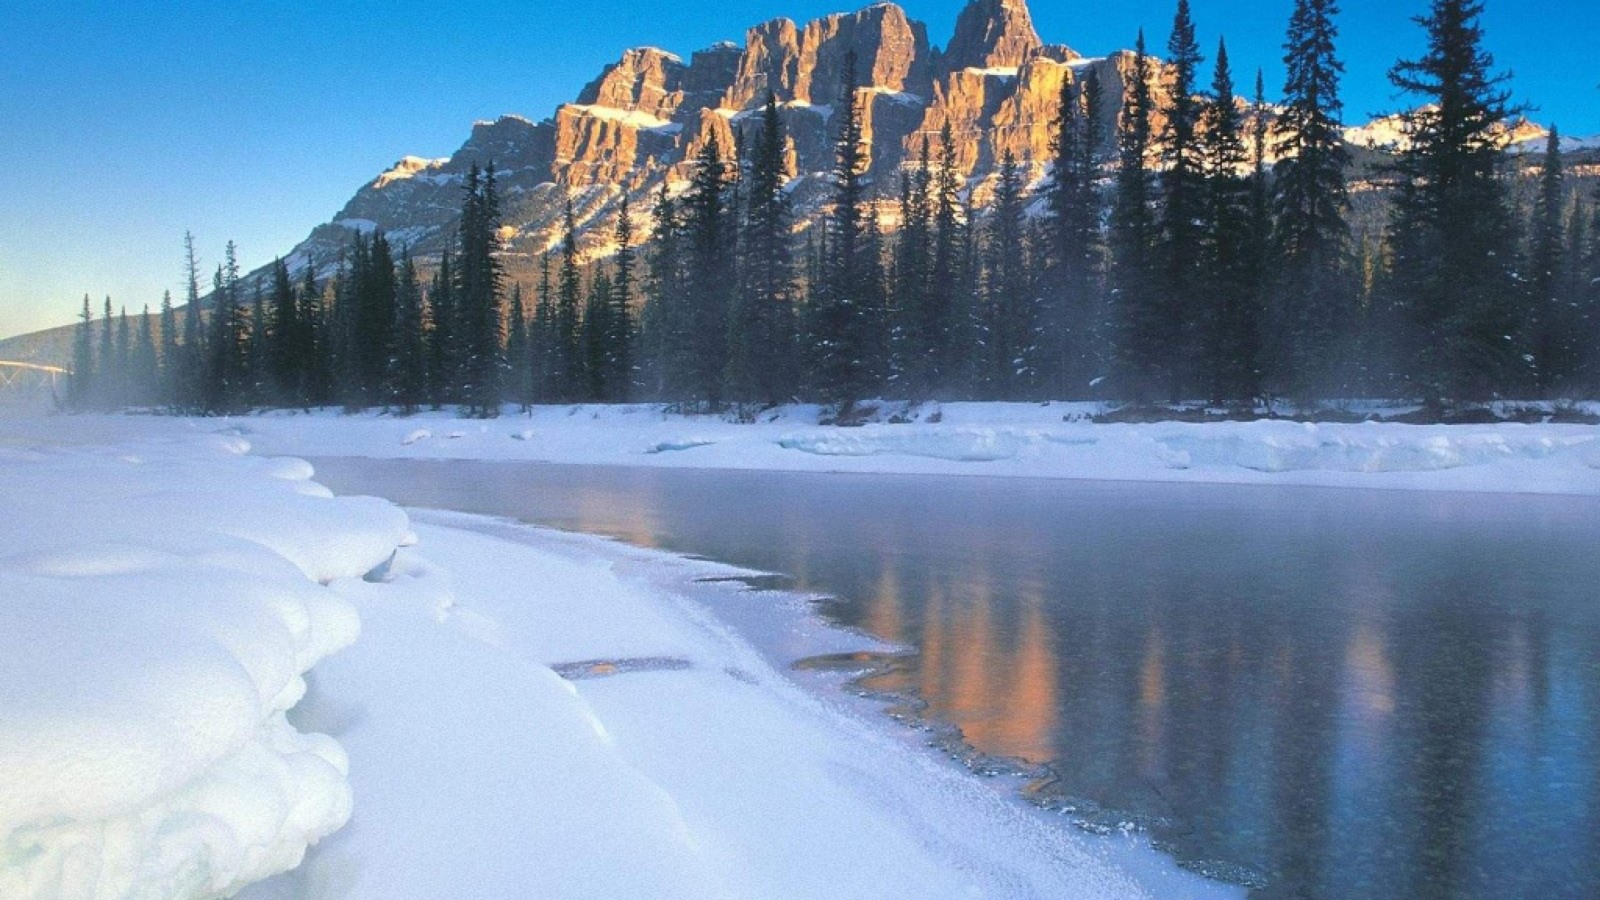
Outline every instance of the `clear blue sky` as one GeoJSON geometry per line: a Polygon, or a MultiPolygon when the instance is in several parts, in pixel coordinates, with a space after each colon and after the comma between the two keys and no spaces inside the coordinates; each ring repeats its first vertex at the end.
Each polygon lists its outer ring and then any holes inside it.
{"type": "MultiPolygon", "coordinates": [[[[744,27],[780,15],[802,20],[848,6],[835,0],[746,0],[714,4],[618,0],[602,3],[495,0],[459,5],[435,0],[276,2],[211,0],[118,2],[6,0],[0,30],[0,337],[70,321],[84,292],[130,307],[157,306],[163,288],[178,294],[182,233],[193,230],[208,268],[229,238],[239,241],[242,261],[252,268],[289,249],[315,225],[330,218],[356,188],[403,155],[445,156],[460,146],[474,120],[511,112],[542,119],[627,47],[649,43],[684,54],[722,39],[742,40],[744,27]]],[[[1517,94],[1572,134],[1600,134],[1600,3],[1595,0],[1488,0],[1487,35],[1500,66],[1515,70],[1517,94]]],[[[1383,74],[1396,56],[1416,54],[1421,34],[1408,20],[1427,6],[1425,0],[1344,0],[1342,54],[1348,64],[1346,99],[1351,120],[1398,107],[1383,74]]],[[[1033,12],[1043,38],[1095,55],[1131,44],[1136,27],[1147,26],[1154,49],[1164,46],[1174,0],[1034,0],[1033,12]]],[[[1237,73],[1267,67],[1270,92],[1281,82],[1280,43],[1291,0],[1192,0],[1207,53],[1225,32],[1237,73]]],[[[907,0],[909,14],[928,23],[934,44],[946,43],[963,0],[907,0]]]]}

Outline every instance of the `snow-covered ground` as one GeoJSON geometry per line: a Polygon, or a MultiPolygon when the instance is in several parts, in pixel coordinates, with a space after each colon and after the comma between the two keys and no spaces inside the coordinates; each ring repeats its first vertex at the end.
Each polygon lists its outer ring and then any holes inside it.
{"type": "MultiPolygon", "coordinates": [[[[303,462],[246,455],[245,438],[203,433],[239,423],[77,417],[0,422],[0,898],[214,897],[244,889],[245,898],[677,897],[1206,897],[1238,893],[1184,872],[1135,837],[1097,838],[1046,825],[1044,817],[839,698],[805,689],[714,618],[687,587],[695,577],[732,574],[719,566],[471,517],[405,513],[380,500],[331,498],[303,462]]],[[[413,423],[306,417],[283,424],[388,429],[413,423]]]]}
{"type": "Polygon", "coordinates": [[[1285,421],[1197,424],[1090,424],[1088,404],[932,404],[909,412],[917,421],[849,428],[818,425],[816,407],[788,407],[759,414],[755,423],[737,424],[720,417],[674,415],[649,405],[538,407],[531,416],[510,413],[494,421],[463,420],[441,412],[413,416],[278,413],[234,419],[179,420],[159,417],[66,417],[37,425],[43,435],[134,428],[149,434],[235,429],[265,452],[317,456],[513,460],[641,466],[938,474],[1299,485],[1600,495],[1600,428],[1585,425],[1519,424],[1420,426],[1386,423],[1308,425],[1285,421]]]}

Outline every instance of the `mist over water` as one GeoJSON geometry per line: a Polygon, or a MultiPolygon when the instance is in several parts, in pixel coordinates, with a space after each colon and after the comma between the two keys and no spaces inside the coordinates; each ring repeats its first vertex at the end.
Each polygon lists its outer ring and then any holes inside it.
{"type": "Polygon", "coordinates": [[[1096,821],[1138,820],[1190,865],[1229,867],[1264,883],[1264,897],[1591,897],[1600,889],[1600,501],[1581,498],[1216,486],[579,467],[510,463],[320,460],[318,478],[340,492],[372,492],[409,504],[508,516],[791,575],[800,589],[835,595],[828,615],[919,652],[869,686],[915,694],[981,753],[1050,765],[1055,797],[1096,821]]]}

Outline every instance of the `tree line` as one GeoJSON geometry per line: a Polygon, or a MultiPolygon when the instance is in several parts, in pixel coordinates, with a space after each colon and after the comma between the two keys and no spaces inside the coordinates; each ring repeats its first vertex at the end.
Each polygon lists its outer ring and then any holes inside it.
{"type": "Polygon", "coordinates": [[[543,255],[533,291],[506,282],[494,165],[467,172],[458,234],[427,283],[381,232],[360,233],[324,280],[307,260],[294,278],[282,260],[245,298],[232,245],[212,279],[212,307],[203,317],[192,240],[182,328],[168,296],[157,343],[147,314],[133,337],[124,315],[114,328],[109,301],[97,329],[86,297],[75,352],[75,405],[162,404],[183,412],[222,413],[263,406],[416,409],[457,403],[476,415],[496,415],[504,404],[662,400],[702,409],[803,400],[844,404],[878,395],[910,399],[1115,399],[1139,404],[1199,402],[1247,410],[1274,396],[1309,404],[1357,396],[1418,399],[1434,406],[1506,396],[1568,398],[1600,395],[1600,196],[1586,204],[1568,183],[1559,136],[1551,131],[1531,209],[1517,210],[1504,128],[1519,111],[1483,43],[1480,0],[1434,0],[1420,23],[1426,52],[1391,68],[1390,81],[1419,104],[1402,118],[1407,140],[1377,177],[1390,211],[1381,236],[1351,234],[1352,161],[1343,136],[1336,0],[1295,0],[1285,43],[1286,80],[1279,104],[1269,108],[1259,71],[1250,97],[1241,97],[1223,41],[1206,76],[1187,0],[1178,1],[1158,100],[1159,65],[1140,36],[1114,136],[1102,134],[1109,98],[1092,71],[1063,83],[1047,179],[1031,187],[1024,164],[1007,152],[998,161],[992,200],[980,209],[957,164],[957,134],[924,135],[893,186],[869,184],[855,57],[845,60],[829,201],[817,221],[799,221],[791,204],[784,129],[774,97],[727,148],[713,134],[691,161],[687,191],[660,190],[651,207],[653,239],[640,247],[624,195],[608,261],[585,267],[570,199],[560,248],[543,255]],[[898,215],[892,234],[881,223],[885,206],[898,215]]]}

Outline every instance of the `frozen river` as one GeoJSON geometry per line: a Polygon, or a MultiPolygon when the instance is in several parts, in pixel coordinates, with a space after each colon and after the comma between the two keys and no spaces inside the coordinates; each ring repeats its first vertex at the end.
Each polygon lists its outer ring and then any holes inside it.
{"type": "Polygon", "coordinates": [[[917,650],[868,685],[914,695],[981,754],[1048,765],[1055,775],[1046,795],[1091,828],[1136,821],[1187,864],[1260,886],[1264,897],[1594,897],[1600,890],[1600,500],[1587,498],[973,478],[714,471],[501,463],[317,459],[318,479],[340,492],[373,493],[410,505],[506,516],[790,575],[798,589],[832,595],[831,618],[917,650]]]}

